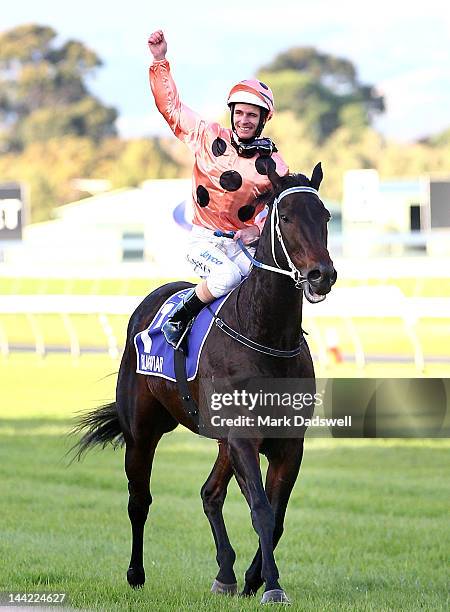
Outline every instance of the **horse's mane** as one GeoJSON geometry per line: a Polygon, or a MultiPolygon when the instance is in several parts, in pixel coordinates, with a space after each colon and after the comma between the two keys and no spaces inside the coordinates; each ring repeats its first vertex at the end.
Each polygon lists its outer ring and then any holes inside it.
{"type": "Polygon", "coordinates": [[[311,186],[310,179],[304,175],[299,173],[290,173],[280,178],[281,186],[277,192],[291,187],[300,186],[311,186]]]}

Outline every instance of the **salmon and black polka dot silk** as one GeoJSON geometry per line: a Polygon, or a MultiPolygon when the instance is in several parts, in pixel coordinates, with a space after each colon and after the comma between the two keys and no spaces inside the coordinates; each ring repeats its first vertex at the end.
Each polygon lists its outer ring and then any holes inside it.
{"type": "Polygon", "coordinates": [[[150,68],[150,82],[157,106],[176,136],[188,145],[195,155],[193,174],[193,223],[210,229],[237,230],[255,224],[255,218],[264,207],[262,203],[255,207],[252,204],[256,198],[271,187],[267,174],[271,168],[276,168],[279,175],[285,175],[289,169],[277,151],[269,157],[256,154],[252,157],[248,158],[239,155],[232,143],[232,131],[217,124],[206,122],[196,113],[181,102],[166,59],[154,62],[150,68]]]}

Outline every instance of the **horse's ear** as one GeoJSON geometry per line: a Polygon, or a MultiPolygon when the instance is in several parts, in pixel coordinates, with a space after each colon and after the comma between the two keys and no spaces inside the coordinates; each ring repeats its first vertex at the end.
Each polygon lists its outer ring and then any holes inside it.
{"type": "Polygon", "coordinates": [[[323,178],[323,173],[320,161],[314,168],[310,181],[313,188],[314,188],[319,191],[319,187],[323,178]]]}
{"type": "Polygon", "coordinates": [[[274,189],[276,190],[281,187],[281,178],[276,171],[276,165],[274,164],[269,164],[268,173],[268,177],[271,182],[274,189]]]}

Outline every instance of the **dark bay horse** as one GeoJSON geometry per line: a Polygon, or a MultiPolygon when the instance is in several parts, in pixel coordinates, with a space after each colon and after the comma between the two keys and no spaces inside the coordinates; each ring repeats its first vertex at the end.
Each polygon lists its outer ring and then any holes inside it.
{"type": "MultiPolygon", "coordinates": [[[[289,358],[255,350],[242,344],[213,326],[203,348],[198,377],[191,384],[191,395],[198,401],[199,379],[206,380],[219,376],[224,379],[233,379],[237,374],[247,379],[314,379],[314,368],[308,347],[302,336],[302,295],[312,302],[320,301],[330,290],[336,279],[336,274],[327,249],[327,226],[330,216],[317,193],[323,176],[318,163],[310,179],[300,173],[279,177],[273,169],[268,170],[273,189],[266,195],[269,211],[254,258],[265,267],[254,266],[246,280],[229,297],[220,311],[221,318],[235,330],[260,345],[284,355],[296,348],[298,354],[289,358]]],[[[132,528],[132,553],[126,579],[133,588],[144,585],[143,548],[144,527],[152,499],[149,486],[153,457],[161,436],[181,424],[197,434],[194,422],[184,409],[175,383],[162,378],[137,374],[134,336],[148,326],[160,307],[170,295],[192,284],[179,282],[167,284],[153,291],[137,308],[129,321],[126,343],[118,377],[116,401],[82,416],[77,430],[85,433],[77,445],[78,456],[95,444],[126,444],[125,463],[129,493],[128,512],[132,528]]],[[[237,582],[234,570],[235,554],[228,537],[222,513],[228,484],[234,475],[250,508],[253,526],[259,538],[259,547],[245,575],[243,595],[254,595],[264,583],[263,603],[289,601],[280,585],[274,550],[282,534],[285,514],[289,498],[300,468],[303,452],[303,437],[266,438],[262,435],[236,437],[231,426],[227,435],[219,439],[217,459],[201,491],[204,511],[210,523],[217,550],[218,573],[212,587],[212,592],[232,594],[237,593],[237,582]],[[269,464],[264,487],[259,462],[259,453],[266,455],[269,464]]]]}

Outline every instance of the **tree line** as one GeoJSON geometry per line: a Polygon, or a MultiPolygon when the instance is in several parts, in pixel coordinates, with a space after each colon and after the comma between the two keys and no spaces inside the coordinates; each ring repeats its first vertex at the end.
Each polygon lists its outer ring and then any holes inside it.
{"type": "MultiPolygon", "coordinates": [[[[49,220],[55,207],[87,195],[75,190],[73,178],[109,178],[113,187],[135,186],[148,178],[190,177],[191,161],[183,145],[175,139],[148,138],[125,140],[118,137],[115,127],[117,110],[104,104],[89,91],[88,80],[103,64],[95,52],[79,41],[69,40],[59,44],[57,32],[48,26],[28,24],[0,33],[0,181],[17,180],[27,183],[31,192],[32,221],[49,220]]],[[[260,68],[257,77],[271,84],[277,103],[277,119],[269,123],[265,132],[275,141],[292,170],[307,173],[321,159],[325,169],[324,196],[334,200],[340,200],[343,172],[353,168],[377,168],[383,177],[410,176],[430,172],[445,172],[450,166],[450,129],[432,138],[410,145],[388,142],[371,127],[375,118],[385,111],[385,102],[372,85],[361,83],[355,67],[349,60],[322,53],[313,47],[296,47],[279,54],[267,65],[260,68]]]]}

